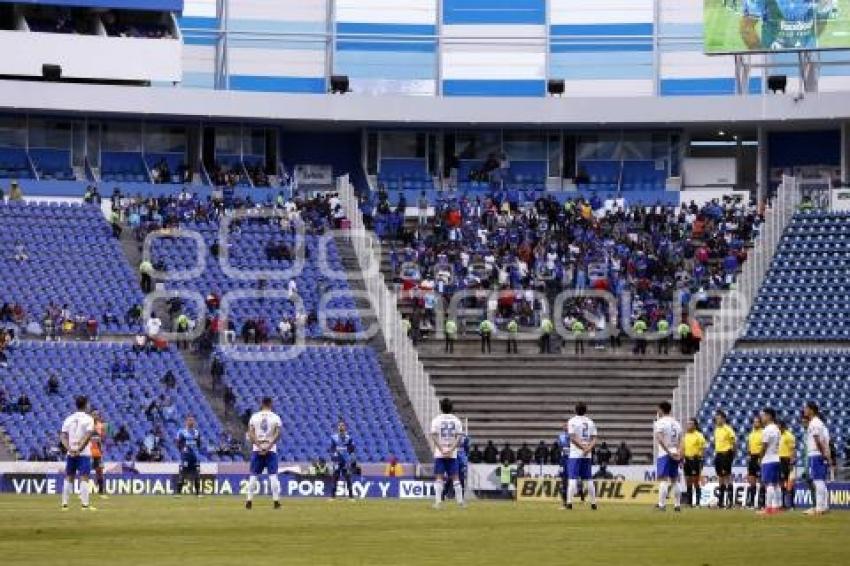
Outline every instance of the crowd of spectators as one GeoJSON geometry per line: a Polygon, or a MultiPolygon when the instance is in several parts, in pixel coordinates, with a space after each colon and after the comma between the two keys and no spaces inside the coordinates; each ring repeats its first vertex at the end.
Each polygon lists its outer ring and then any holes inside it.
{"type": "MultiPolygon", "coordinates": [[[[468,456],[470,464],[522,464],[526,466],[531,465],[560,465],[562,461],[562,447],[556,439],[551,445],[542,440],[534,447],[525,442],[516,450],[507,442],[499,449],[491,439],[482,449],[478,444],[473,445],[468,456]]],[[[632,458],[632,452],[626,443],[622,442],[612,451],[606,442],[602,442],[593,450],[592,460],[595,465],[605,466],[612,465],[630,465],[632,458]]]]}
{"type": "MultiPolygon", "coordinates": [[[[433,327],[435,309],[448,307],[450,298],[458,291],[472,292],[458,307],[496,310],[496,324],[503,329],[513,321],[524,327],[539,327],[552,316],[549,301],[564,289],[589,289],[609,291],[617,298],[619,328],[630,327],[637,333],[657,331],[661,321],[672,333],[689,320],[672,320],[677,302],[686,309],[693,299],[701,306],[713,306],[712,291],[730,289],[762,219],[755,207],[732,200],[712,201],[704,205],[633,207],[604,206],[600,200],[568,199],[563,205],[548,196],[521,205],[502,195],[491,198],[456,198],[439,201],[431,230],[420,227],[411,233],[390,218],[402,214],[404,202],[394,211],[377,215],[389,225],[399,225],[399,230],[388,234],[392,275],[403,299],[414,306],[410,324],[414,336],[433,327]],[[499,292],[496,305],[489,296],[491,291],[499,292]]],[[[573,301],[565,307],[565,327],[579,338],[590,337],[609,323],[606,303],[599,299],[573,301]]]]}

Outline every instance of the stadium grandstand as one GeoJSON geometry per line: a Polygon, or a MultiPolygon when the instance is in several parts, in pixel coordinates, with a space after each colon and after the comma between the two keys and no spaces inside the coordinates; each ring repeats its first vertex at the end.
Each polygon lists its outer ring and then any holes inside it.
{"type": "Polygon", "coordinates": [[[842,564],[841,549],[850,495],[850,0],[0,0],[0,118],[0,514],[19,524],[0,525],[0,553],[14,563],[61,563],[70,524],[86,546],[79,559],[170,563],[175,545],[193,545],[186,565],[281,560],[299,564],[431,563],[451,559],[477,564],[518,556],[543,564],[562,562],[564,525],[576,550],[610,563],[680,561],[739,564],[783,558],[782,547],[826,564],[842,564]],[[682,544],[643,544],[658,537],[666,508],[681,512],[682,544]],[[704,541],[706,529],[754,536],[718,546],[704,541]],[[381,500],[320,511],[313,499],[381,500]],[[75,511],[103,513],[63,522],[47,510],[75,511]],[[798,509],[822,519],[815,527],[798,527],[798,509]],[[467,548],[431,548],[456,536],[467,548]],[[747,512],[782,516],[754,525],[747,512]],[[763,546],[782,528],[783,544],[763,546]],[[3,541],[29,542],[29,554],[3,541]]]}

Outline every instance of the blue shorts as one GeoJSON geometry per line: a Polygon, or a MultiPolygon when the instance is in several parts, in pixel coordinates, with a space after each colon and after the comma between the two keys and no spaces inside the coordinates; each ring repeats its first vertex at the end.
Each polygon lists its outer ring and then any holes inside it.
{"type": "Polygon", "coordinates": [[[568,461],[567,473],[568,479],[573,479],[590,480],[592,477],[592,463],[591,458],[570,458],[568,461]]]}
{"type": "Polygon", "coordinates": [[[656,479],[669,478],[677,481],[679,474],[679,461],[669,456],[662,456],[657,459],[656,464],[656,479]]]}
{"type": "Polygon", "coordinates": [[[828,479],[828,472],[829,470],[825,459],[820,455],[809,456],[809,472],[812,480],[825,481],[828,479]]]}
{"type": "Polygon", "coordinates": [[[253,452],[251,457],[250,466],[250,471],[252,475],[261,475],[264,471],[270,475],[278,475],[278,456],[276,452],[269,452],[265,454],[261,454],[258,452],[253,452]]]}
{"type": "Polygon", "coordinates": [[[761,482],[765,485],[777,485],[781,483],[780,462],[771,462],[769,463],[763,463],[761,467],[761,482]]]}
{"type": "Polygon", "coordinates": [[[91,456],[67,456],[66,461],[66,476],[88,476],[91,471],[91,456]]]}
{"type": "Polygon", "coordinates": [[[445,474],[450,477],[458,475],[458,460],[455,458],[435,458],[434,469],[435,477],[442,478],[445,474]]]}

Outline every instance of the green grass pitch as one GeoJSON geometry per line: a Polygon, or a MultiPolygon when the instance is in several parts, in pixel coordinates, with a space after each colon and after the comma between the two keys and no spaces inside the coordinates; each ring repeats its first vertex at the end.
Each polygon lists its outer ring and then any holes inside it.
{"type": "Polygon", "coordinates": [[[253,511],[245,511],[241,498],[211,498],[119,497],[97,502],[97,512],[82,512],[75,501],[70,511],[60,513],[57,497],[29,496],[0,496],[0,563],[7,565],[205,565],[380,565],[384,566],[541,564],[719,566],[774,564],[827,566],[848,564],[850,513],[837,511],[822,517],[807,517],[798,512],[762,518],[749,511],[687,510],[680,514],[658,512],[640,505],[603,506],[595,513],[585,506],[566,512],[551,504],[472,501],[465,510],[448,503],[437,512],[425,501],[364,501],[284,500],[284,508],[274,512],[268,499],[256,499],[253,511]]]}

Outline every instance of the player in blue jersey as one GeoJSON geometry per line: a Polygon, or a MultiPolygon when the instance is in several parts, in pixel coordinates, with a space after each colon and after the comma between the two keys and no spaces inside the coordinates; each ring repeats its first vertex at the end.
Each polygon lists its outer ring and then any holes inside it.
{"type": "Polygon", "coordinates": [[[198,498],[202,497],[200,486],[200,464],[199,455],[201,443],[201,436],[193,416],[190,415],[185,418],[185,426],[178,433],[176,441],[177,446],[180,451],[181,460],[176,489],[175,493],[175,497],[180,497],[183,491],[183,487],[187,479],[193,480],[194,493],[198,498]]]}
{"type": "Polygon", "coordinates": [[[251,416],[248,427],[248,437],[252,444],[252,453],[250,465],[250,475],[248,481],[245,506],[248,510],[252,509],[252,502],[254,494],[259,490],[258,476],[265,472],[268,477],[275,509],[280,509],[280,494],[281,488],[278,473],[278,466],[277,443],[281,434],[282,422],[279,416],[272,411],[273,400],[269,397],[263,397],[260,410],[251,416]]]}
{"type": "MultiPolygon", "coordinates": [[[[471,441],[469,436],[464,434],[462,439],[458,447],[457,457],[458,471],[458,479],[460,483],[461,494],[465,494],[466,482],[468,470],[469,458],[469,454],[471,450],[471,441]]],[[[454,485],[452,482],[448,482],[444,490],[443,500],[455,498],[454,485]]],[[[444,480],[449,481],[448,476],[444,480]]]]}
{"type": "Polygon", "coordinates": [[[813,49],[817,47],[817,38],[825,29],[830,18],[836,9],[834,0],[745,0],[740,29],[741,36],[748,49],[755,50],[813,49]],[[757,22],[762,22],[760,35],[757,29],[757,22]]]}
{"type": "Polygon", "coordinates": [[[334,467],[332,484],[330,498],[335,499],[338,485],[340,480],[344,478],[346,484],[349,500],[354,500],[352,477],[352,468],[355,446],[352,438],[347,429],[345,422],[340,421],[337,428],[337,432],[331,435],[330,446],[331,461],[334,467]]]}
{"type": "Polygon", "coordinates": [[[62,510],[67,511],[70,494],[73,489],[73,484],[76,478],[80,478],[80,498],[83,510],[96,510],[89,503],[90,492],[89,479],[91,468],[91,438],[94,433],[94,420],[88,412],[88,399],[84,396],[80,396],[75,399],[76,411],[64,420],[59,439],[67,452],[65,477],[62,493],[62,510]]]}

